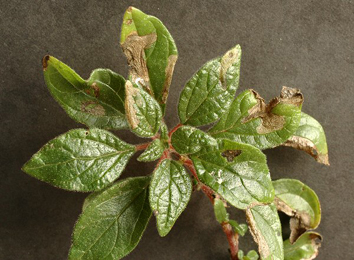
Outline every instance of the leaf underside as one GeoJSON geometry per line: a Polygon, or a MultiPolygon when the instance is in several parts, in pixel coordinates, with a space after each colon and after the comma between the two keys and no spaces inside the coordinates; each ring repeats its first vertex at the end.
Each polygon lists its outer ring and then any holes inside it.
{"type": "Polygon", "coordinates": [[[170,231],[172,227],[189,202],[192,190],[192,184],[189,175],[183,167],[178,162],[166,159],[160,163],[154,172],[149,191],[149,199],[151,207],[157,220],[157,228],[160,236],[166,236],[170,231]]]}
{"type": "Polygon", "coordinates": [[[300,235],[309,229],[313,229],[317,228],[320,222],[321,218],[321,212],[320,203],[318,198],[315,192],[306,185],[299,181],[294,179],[282,179],[272,182],[275,190],[275,195],[276,197],[275,202],[277,209],[283,212],[291,217],[290,224],[291,231],[290,240],[291,243],[294,243],[300,235]]]}
{"type": "Polygon", "coordinates": [[[321,245],[322,239],[321,235],[315,232],[307,232],[300,236],[297,241],[293,244],[291,244],[289,240],[284,241],[284,260],[298,260],[300,259],[305,260],[309,260],[313,259],[317,257],[319,252],[318,251],[321,245]]]}
{"type": "Polygon", "coordinates": [[[74,129],[50,141],[23,166],[23,170],[30,175],[36,178],[49,183],[59,188],[76,191],[91,191],[100,190],[119,177],[128,161],[135,151],[135,147],[122,141],[111,133],[101,129],[74,129]]]}
{"type": "Polygon", "coordinates": [[[125,79],[121,76],[108,69],[98,69],[92,72],[90,78],[86,81],[79,76],[78,74],[65,64],[50,55],[43,58],[43,69],[46,84],[55,100],[59,103],[69,116],[76,121],[84,124],[89,127],[93,127],[109,129],[122,129],[128,127],[124,113],[124,89],[125,79]]]}
{"type": "Polygon", "coordinates": [[[86,205],[84,210],[75,226],[72,245],[69,254],[70,260],[115,259],[121,259],[132,251],[137,245],[141,238],[151,216],[151,211],[148,200],[148,188],[150,177],[137,177],[135,178],[129,178],[114,184],[114,185],[90,198],[86,205]]]}

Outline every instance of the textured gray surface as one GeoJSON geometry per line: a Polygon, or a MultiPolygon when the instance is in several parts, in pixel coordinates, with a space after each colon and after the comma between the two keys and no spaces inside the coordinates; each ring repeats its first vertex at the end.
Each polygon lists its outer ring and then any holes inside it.
{"type": "MultiPolygon", "coordinates": [[[[128,6],[133,5],[148,13],[159,17],[169,29],[177,44],[179,54],[168,104],[166,121],[171,128],[178,122],[176,107],[179,93],[187,79],[206,61],[224,52],[237,43],[243,47],[240,89],[254,88],[267,99],[277,95],[283,85],[300,88],[305,96],[304,110],[319,120],[325,128],[329,145],[330,167],[320,165],[304,153],[287,148],[279,148],[266,152],[273,178],[288,177],[297,178],[306,183],[316,191],[322,203],[323,218],[318,231],[324,235],[324,241],[318,259],[352,259],[354,224],[352,219],[354,214],[353,139],[354,49],[354,1],[221,1],[89,1],[55,0],[9,1],[1,0],[0,17],[0,73],[1,77],[0,114],[1,121],[0,138],[0,259],[42,260],[65,259],[69,249],[71,232],[86,194],[81,194],[59,190],[26,175],[19,169],[31,156],[50,139],[72,128],[78,127],[52,99],[44,84],[41,67],[41,57],[48,53],[64,61],[86,78],[95,67],[108,67],[123,75],[127,75],[127,65],[119,45],[119,33],[122,16],[128,6]]],[[[228,259],[227,242],[220,228],[213,218],[211,204],[197,192],[169,235],[163,239],[158,236],[153,219],[136,250],[126,259],[228,259]]],[[[145,167],[136,162],[131,162],[122,177],[150,174],[153,166],[145,167]]],[[[241,243],[242,249],[256,248],[249,235],[241,243]]],[[[118,135],[135,142],[139,141],[126,131],[118,135]]],[[[242,217],[242,212],[234,211],[232,215],[242,217]]]]}

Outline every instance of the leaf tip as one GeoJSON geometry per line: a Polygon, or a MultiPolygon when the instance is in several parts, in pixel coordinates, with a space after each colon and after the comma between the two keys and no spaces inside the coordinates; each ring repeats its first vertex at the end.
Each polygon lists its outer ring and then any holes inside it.
{"type": "Polygon", "coordinates": [[[45,55],[42,59],[42,66],[44,71],[47,69],[49,60],[50,60],[50,55],[45,55]]]}

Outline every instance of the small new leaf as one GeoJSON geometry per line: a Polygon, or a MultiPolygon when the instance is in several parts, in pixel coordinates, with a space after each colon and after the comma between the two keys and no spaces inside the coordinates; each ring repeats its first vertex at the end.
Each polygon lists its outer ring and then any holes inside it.
{"type": "Polygon", "coordinates": [[[281,225],[276,208],[273,204],[268,205],[264,205],[254,206],[247,209],[246,212],[247,221],[249,225],[250,231],[259,248],[259,252],[261,256],[261,259],[282,260],[284,259],[283,244],[282,236],[281,225]]]}
{"type": "Polygon", "coordinates": [[[95,127],[107,129],[122,129],[128,127],[124,113],[124,89],[125,79],[121,76],[108,69],[98,69],[93,72],[87,82],[83,79],[73,70],[65,64],[50,55],[43,58],[43,70],[46,84],[55,100],[59,103],[69,116],[76,121],[84,124],[90,127],[95,127]]]}
{"type": "Polygon", "coordinates": [[[159,139],[155,139],[147,148],[137,159],[138,161],[145,162],[149,162],[154,161],[160,158],[162,155],[165,148],[161,140],[159,139]]]}
{"type": "Polygon", "coordinates": [[[228,222],[229,220],[229,216],[225,207],[224,202],[220,199],[216,198],[215,200],[214,198],[214,212],[216,219],[219,223],[228,222]]]}
{"type": "Polygon", "coordinates": [[[321,218],[321,212],[320,203],[318,198],[314,191],[306,185],[299,181],[294,179],[281,179],[276,181],[273,181],[273,185],[275,190],[275,202],[277,209],[292,217],[290,221],[291,234],[290,237],[290,243],[294,243],[298,238],[302,234],[309,229],[315,229],[319,225],[321,218]]]}
{"type": "Polygon", "coordinates": [[[137,245],[141,238],[151,216],[151,211],[148,200],[148,186],[150,179],[149,177],[138,177],[126,179],[115,184],[103,191],[90,198],[86,205],[84,210],[75,226],[72,245],[69,254],[69,260],[86,259],[121,259],[132,251],[137,245]]]}
{"type": "Polygon", "coordinates": [[[244,236],[248,229],[248,226],[245,224],[240,224],[235,220],[229,220],[229,224],[235,229],[236,233],[237,233],[242,236],[244,236]]]}
{"type": "Polygon", "coordinates": [[[156,134],[160,127],[162,116],[161,108],[160,107],[156,100],[145,91],[143,89],[139,84],[134,84],[128,80],[125,85],[125,91],[126,95],[125,100],[125,107],[127,120],[132,131],[139,136],[144,137],[152,137],[156,134]]]}
{"type": "Polygon", "coordinates": [[[303,97],[299,90],[285,87],[284,86],[279,97],[274,98],[267,106],[263,99],[254,90],[247,90],[240,94],[234,101],[226,113],[224,113],[219,122],[208,131],[212,136],[218,138],[226,138],[236,142],[240,142],[250,144],[260,149],[265,149],[274,147],[283,143],[295,132],[298,127],[300,122],[303,97]]]}
{"type": "Polygon", "coordinates": [[[308,232],[303,234],[302,234],[294,244],[291,244],[289,240],[284,241],[284,260],[296,260],[300,259],[305,260],[311,260],[317,257],[318,253],[318,249],[320,248],[322,240],[322,236],[320,234],[313,232],[308,232]]]}
{"type": "Polygon", "coordinates": [[[226,112],[233,99],[238,87],[241,57],[241,47],[238,45],[222,56],[208,62],[204,65],[199,70],[187,83],[180,96],[178,107],[179,117],[182,124],[195,126],[199,126],[215,122],[218,119],[226,112]]]}
{"type": "Polygon", "coordinates": [[[74,129],[50,141],[23,166],[23,170],[30,175],[38,179],[49,183],[59,188],[76,191],[91,191],[100,190],[118,178],[123,170],[128,161],[135,151],[135,147],[122,141],[114,135],[104,130],[98,129],[74,129]]]}
{"type": "Polygon", "coordinates": [[[299,126],[296,131],[283,145],[293,147],[297,149],[302,150],[311,155],[317,161],[326,165],[329,165],[328,152],[326,138],[324,131],[321,125],[317,120],[310,116],[302,112],[301,114],[301,118],[299,126]]]}
{"type": "Polygon", "coordinates": [[[124,15],[121,36],[121,44],[123,51],[127,57],[130,68],[130,74],[134,82],[140,77],[143,81],[143,86],[150,94],[154,96],[164,111],[172,78],[174,67],[177,60],[178,52],[174,41],[169,32],[159,19],[153,16],[148,15],[133,7],[129,7],[124,15]]]}
{"type": "Polygon", "coordinates": [[[165,236],[171,231],[172,227],[189,202],[192,190],[192,184],[189,175],[183,167],[178,162],[168,159],[164,159],[158,166],[154,172],[149,191],[149,199],[151,208],[153,211],[157,221],[157,228],[161,237],[165,236]]]}

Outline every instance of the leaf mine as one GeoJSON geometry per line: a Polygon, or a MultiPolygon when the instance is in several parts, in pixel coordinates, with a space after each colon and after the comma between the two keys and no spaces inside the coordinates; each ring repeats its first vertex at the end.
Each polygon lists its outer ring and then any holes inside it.
{"type": "Polygon", "coordinates": [[[126,81],[125,88],[125,92],[126,96],[125,103],[126,116],[129,123],[132,129],[133,129],[137,128],[139,124],[139,120],[137,116],[137,112],[134,106],[135,102],[135,101],[134,97],[139,93],[139,89],[134,87],[132,83],[130,81],[126,81]]]}

